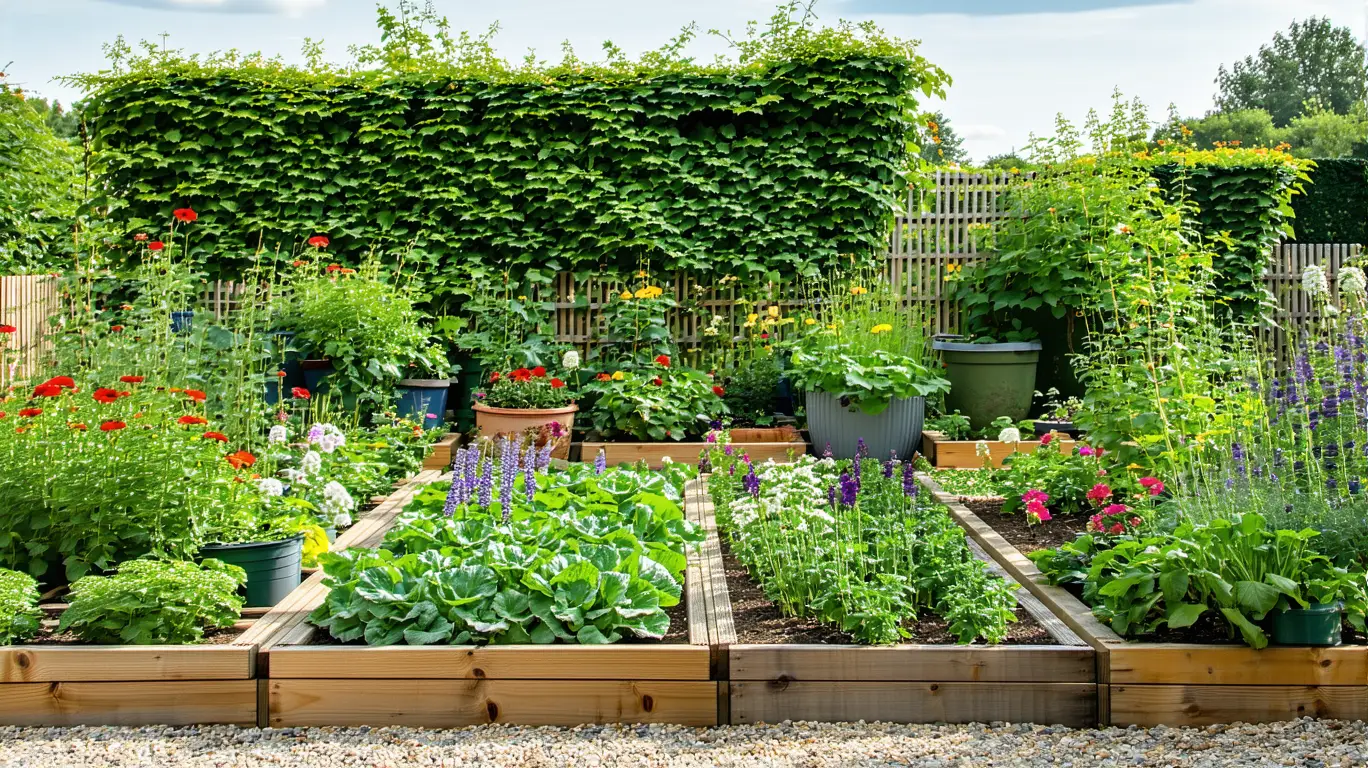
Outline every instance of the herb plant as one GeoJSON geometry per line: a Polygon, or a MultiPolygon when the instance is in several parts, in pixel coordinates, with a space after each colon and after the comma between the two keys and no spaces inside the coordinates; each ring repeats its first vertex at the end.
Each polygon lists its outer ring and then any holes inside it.
{"type": "Polygon", "coordinates": [[[489,382],[482,392],[476,392],[476,401],[481,404],[498,408],[525,409],[547,409],[562,408],[574,402],[575,396],[573,388],[562,378],[549,374],[545,367],[539,366],[532,368],[520,368],[504,373],[495,372],[490,375],[489,382]]]}
{"type": "Polygon", "coordinates": [[[200,563],[141,559],[123,562],[112,576],[85,576],[72,584],[70,605],[61,615],[57,632],[70,631],[89,643],[138,645],[157,644],[187,644],[199,641],[207,630],[230,628],[239,618],[244,600],[237,593],[247,576],[241,568],[210,559],[200,563]]]}

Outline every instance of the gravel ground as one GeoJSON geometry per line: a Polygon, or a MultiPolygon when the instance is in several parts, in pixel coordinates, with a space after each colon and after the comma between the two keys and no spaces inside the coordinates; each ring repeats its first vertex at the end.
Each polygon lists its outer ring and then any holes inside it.
{"type": "Polygon", "coordinates": [[[589,726],[573,729],[489,726],[452,730],[337,728],[263,730],[226,727],[178,728],[0,728],[0,767],[13,768],[180,766],[218,768],[233,766],[356,766],[396,768],[407,766],[514,766],[530,768],[588,768],[596,766],[794,766],[805,768],[828,766],[1192,766],[1368,766],[1368,727],[1364,723],[1307,720],[1261,726],[1236,725],[1194,729],[1139,729],[1075,730],[1023,725],[914,726],[881,724],[812,724],[804,723],[700,729],[671,726],[589,726]]]}

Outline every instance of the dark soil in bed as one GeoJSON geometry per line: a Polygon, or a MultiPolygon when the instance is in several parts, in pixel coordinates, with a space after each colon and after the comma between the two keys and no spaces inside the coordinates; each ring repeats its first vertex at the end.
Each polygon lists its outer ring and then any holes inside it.
{"type": "MultiPolygon", "coordinates": [[[[57,646],[91,646],[100,644],[90,643],[81,639],[72,632],[55,633],[57,622],[44,622],[44,627],[37,636],[26,642],[18,645],[57,646]]],[[[223,645],[230,644],[247,630],[234,627],[222,630],[214,630],[207,632],[203,638],[189,646],[223,645]]]]}
{"type": "Polygon", "coordinates": [[[963,503],[990,527],[1023,553],[1028,553],[1042,549],[1050,549],[1074,540],[1078,534],[1086,531],[1088,516],[1083,514],[1071,515],[1059,515],[1042,524],[1027,525],[1028,519],[1024,513],[1002,514],[1003,502],[999,499],[967,499],[963,503]]]}
{"type": "MultiPolygon", "coordinates": [[[[731,553],[724,536],[722,541],[724,566],[738,644],[855,644],[851,636],[835,627],[809,618],[786,616],[765,594],[763,589],[752,580],[747,570],[731,553]]],[[[913,634],[906,642],[910,644],[952,645],[957,643],[955,636],[947,632],[947,623],[927,610],[906,628],[913,634]]],[[[1005,645],[1054,644],[1054,640],[1023,608],[1017,607],[1016,614],[1018,621],[1010,626],[1005,645]]]]}

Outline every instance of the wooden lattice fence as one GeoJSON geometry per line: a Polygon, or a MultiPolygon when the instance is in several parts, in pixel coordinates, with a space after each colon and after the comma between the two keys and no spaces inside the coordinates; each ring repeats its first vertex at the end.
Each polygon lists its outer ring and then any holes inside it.
{"type": "Polygon", "coordinates": [[[49,317],[60,315],[61,307],[57,278],[47,275],[0,276],[0,325],[14,327],[15,332],[0,334],[0,385],[7,386],[11,383],[26,380],[38,367],[44,353],[50,348],[49,333],[49,317]]]}

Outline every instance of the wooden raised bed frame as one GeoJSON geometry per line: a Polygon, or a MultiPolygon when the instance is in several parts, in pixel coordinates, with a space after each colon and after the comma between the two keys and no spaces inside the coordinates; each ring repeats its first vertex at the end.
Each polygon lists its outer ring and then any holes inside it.
{"type": "MultiPolygon", "coordinates": [[[[346,645],[309,645],[319,631],[305,622],[309,613],[327,597],[320,572],[268,617],[276,620],[276,631],[260,648],[259,667],[265,675],[260,725],[274,727],[388,725],[451,727],[492,723],[566,726],[593,723],[673,723],[698,726],[718,724],[718,683],[714,681],[700,556],[691,552],[686,574],[689,644],[617,644],[601,646],[553,645],[373,647],[346,645]]],[[[378,516],[371,533],[352,542],[354,546],[376,546],[409,499],[403,497],[378,516]]]]}
{"type": "MultiPolygon", "coordinates": [[[[612,442],[583,442],[581,446],[581,461],[593,462],[600,451],[604,451],[608,467],[645,460],[650,468],[661,468],[665,456],[677,463],[698,466],[701,452],[718,446],[703,442],[670,442],[648,443],[612,442]]],[[[790,460],[790,452],[794,458],[806,454],[808,446],[798,431],[790,426],[773,428],[741,428],[730,430],[731,444],[735,452],[748,454],[754,463],[763,463],[771,459],[781,462],[790,460]]]]}
{"type": "MultiPolygon", "coordinates": [[[[243,617],[251,625],[232,642],[219,645],[20,645],[0,647],[0,725],[37,726],[230,724],[255,727],[259,719],[258,646],[277,631],[278,610],[247,609],[243,617]]],[[[339,537],[333,546],[340,549],[351,545],[375,526],[373,516],[384,511],[384,503],[339,537]]],[[[408,498],[413,492],[407,484],[392,497],[408,498]]],[[[298,588],[280,605],[288,605],[299,594],[298,588]]]]}
{"type": "Polygon", "coordinates": [[[937,488],[932,478],[921,479],[947,505],[970,536],[1097,652],[1100,723],[1121,726],[1199,726],[1236,722],[1267,722],[1312,717],[1353,720],[1368,719],[1368,646],[1314,647],[1271,647],[1259,651],[1245,646],[1136,642],[1121,637],[1095,617],[1090,608],[1061,587],[1050,585],[1036,565],[971,511],[937,488]]]}
{"type": "MultiPolygon", "coordinates": [[[[983,467],[985,460],[977,455],[977,441],[948,441],[941,432],[924,430],[921,453],[934,468],[978,469],[983,467]]],[[[1017,443],[1006,443],[993,440],[984,441],[988,446],[994,467],[1002,467],[1005,459],[1013,454],[1034,453],[1040,446],[1039,439],[1025,439],[1017,443]]],[[[1062,454],[1072,452],[1076,442],[1066,437],[1056,435],[1052,442],[1062,454]]]]}
{"type": "MultiPolygon", "coordinates": [[[[726,660],[723,688],[728,722],[738,724],[791,720],[830,721],[885,721],[911,723],[1030,722],[1086,727],[1096,724],[1098,700],[1094,651],[1029,593],[1019,592],[1020,603],[1053,637],[1057,645],[1021,646],[904,645],[885,647],[850,645],[742,645],[737,643],[711,498],[702,489],[688,500],[691,515],[708,529],[704,570],[711,594],[711,613],[717,620],[717,654],[726,660]]],[[[970,547],[1001,575],[1001,570],[970,540],[970,547]]]]}
{"type": "Polygon", "coordinates": [[[430,447],[430,451],[423,461],[422,469],[445,471],[450,470],[454,451],[460,445],[461,435],[453,432],[444,434],[441,438],[430,447]]]}

